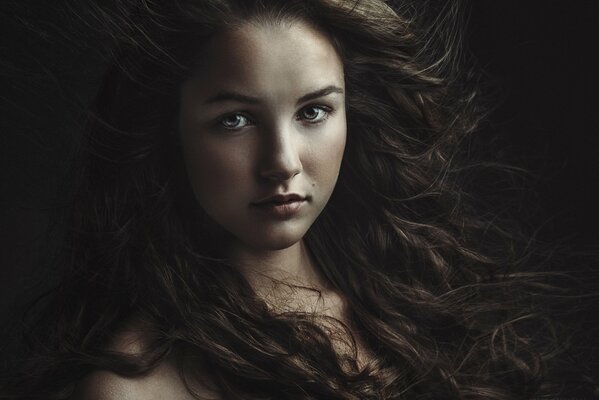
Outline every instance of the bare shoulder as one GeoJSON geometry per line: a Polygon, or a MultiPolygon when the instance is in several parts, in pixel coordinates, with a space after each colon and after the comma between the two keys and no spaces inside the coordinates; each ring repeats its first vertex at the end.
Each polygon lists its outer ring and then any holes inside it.
{"type": "MultiPolygon", "coordinates": [[[[107,371],[100,370],[92,372],[79,383],[72,398],[78,400],[156,400],[162,399],[183,400],[198,399],[188,390],[174,362],[167,360],[158,365],[155,369],[144,375],[132,377],[126,377],[107,371]]],[[[140,352],[143,347],[143,338],[133,330],[126,330],[115,336],[115,340],[110,347],[113,350],[133,354],[140,352]]],[[[198,382],[189,382],[190,387],[199,398],[209,400],[218,400],[222,398],[217,392],[206,385],[198,382]]]]}

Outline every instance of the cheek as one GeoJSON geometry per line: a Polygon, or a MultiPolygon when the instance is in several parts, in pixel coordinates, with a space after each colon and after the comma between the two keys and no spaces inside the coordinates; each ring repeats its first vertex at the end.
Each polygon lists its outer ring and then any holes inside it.
{"type": "Polygon", "coordinates": [[[336,119],[335,124],[331,124],[329,132],[321,143],[319,143],[313,153],[316,166],[315,173],[322,178],[334,184],[336,182],[340,167],[343,158],[346,142],[347,131],[345,115],[341,115],[342,118],[336,119]]]}
{"type": "Polygon", "coordinates": [[[185,143],[184,155],[191,186],[197,198],[203,203],[216,203],[226,201],[233,197],[234,188],[240,188],[248,179],[248,161],[243,152],[231,150],[222,146],[216,146],[198,141],[194,143],[185,143]]]}

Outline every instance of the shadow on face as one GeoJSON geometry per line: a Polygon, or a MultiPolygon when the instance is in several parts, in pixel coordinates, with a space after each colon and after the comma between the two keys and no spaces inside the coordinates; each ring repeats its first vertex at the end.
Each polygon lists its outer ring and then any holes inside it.
{"type": "Polygon", "coordinates": [[[302,21],[282,25],[246,24],[213,37],[202,49],[203,62],[181,88],[179,122],[183,155],[191,186],[198,203],[213,220],[231,234],[235,245],[257,249],[284,249],[300,241],[326,205],[336,184],[346,142],[345,87],[342,62],[329,39],[323,34],[302,21]],[[272,195],[291,193],[300,196],[295,205],[257,205],[272,195]]]}

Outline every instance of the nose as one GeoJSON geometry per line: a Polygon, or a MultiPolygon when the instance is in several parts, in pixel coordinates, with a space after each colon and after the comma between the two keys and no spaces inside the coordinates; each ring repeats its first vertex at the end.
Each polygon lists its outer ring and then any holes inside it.
{"type": "Polygon", "coordinates": [[[261,167],[260,174],[263,178],[278,181],[286,181],[301,173],[303,169],[300,157],[299,143],[295,143],[294,136],[292,129],[278,128],[265,133],[264,153],[263,160],[261,167]]]}

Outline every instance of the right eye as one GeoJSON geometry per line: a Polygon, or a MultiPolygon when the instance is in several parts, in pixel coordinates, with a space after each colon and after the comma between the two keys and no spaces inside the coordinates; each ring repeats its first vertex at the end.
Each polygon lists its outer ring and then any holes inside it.
{"type": "Polygon", "coordinates": [[[252,123],[251,122],[248,117],[242,114],[232,114],[222,117],[218,122],[223,129],[233,130],[237,130],[242,128],[252,123]]]}

